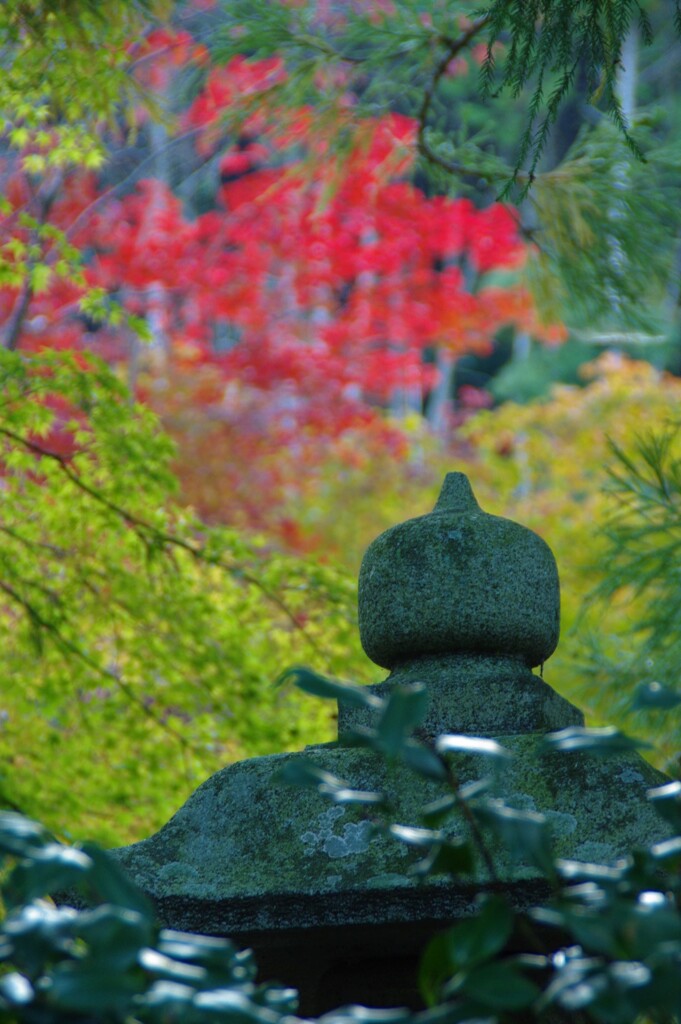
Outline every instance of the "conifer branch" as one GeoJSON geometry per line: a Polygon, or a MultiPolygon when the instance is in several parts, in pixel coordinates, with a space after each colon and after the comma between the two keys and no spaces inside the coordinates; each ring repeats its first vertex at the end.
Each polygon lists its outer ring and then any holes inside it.
{"type": "MultiPolygon", "coordinates": [[[[429,84],[425,90],[417,117],[418,128],[417,137],[417,149],[426,159],[449,173],[460,176],[473,172],[473,168],[467,167],[459,162],[446,158],[431,146],[427,138],[428,119],[434,98],[441,80],[451,62],[489,23],[490,15],[483,15],[459,36],[453,39],[441,37],[439,41],[446,47],[435,68],[429,84]]],[[[477,176],[491,180],[498,175],[488,175],[475,169],[477,176]]]]}
{"type": "MultiPolygon", "coordinates": [[[[621,65],[624,40],[636,15],[644,43],[653,37],[650,21],[638,0],[529,0],[523,3],[512,0],[494,0],[486,11],[489,28],[486,59],[482,69],[483,95],[497,96],[506,88],[516,97],[527,87],[531,88],[526,125],[509,187],[518,182],[523,162],[530,157],[523,196],[532,183],[551,128],[555,124],[561,105],[572,88],[577,68],[582,68],[594,103],[600,101],[632,153],[640,160],[646,160],[642,149],[624,118],[617,90],[617,76],[621,65]],[[510,41],[502,65],[498,67],[494,58],[493,47],[496,42],[507,37],[510,41]],[[543,93],[550,75],[558,80],[547,102],[543,93]],[[540,129],[534,130],[537,117],[541,117],[540,129]]],[[[681,36],[681,8],[675,0],[675,30],[681,36]]]]}

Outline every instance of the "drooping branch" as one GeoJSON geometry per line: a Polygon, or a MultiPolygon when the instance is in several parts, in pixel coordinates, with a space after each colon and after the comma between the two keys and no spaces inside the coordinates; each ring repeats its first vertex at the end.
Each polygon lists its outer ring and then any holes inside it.
{"type": "Polygon", "coordinates": [[[58,649],[75,658],[108,682],[114,685],[152,721],[173,736],[183,748],[192,749],[192,745],[183,734],[176,730],[154,712],[152,708],[116,673],[108,670],[94,660],[77,644],[64,635],[57,625],[43,616],[36,606],[7,581],[0,579],[0,589],[16,605],[21,608],[35,628],[49,635],[58,649]]]}
{"type": "Polygon", "coordinates": [[[484,15],[471,24],[467,29],[454,39],[441,38],[440,42],[444,45],[444,53],[436,66],[429,83],[424,92],[417,118],[418,123],[417,146],[419,151],[426,159],[452,174],[459,175],[469,174],[471,169],[458,162],[445,158],[432,147],[428,141],[426,135],[430,110],[440,82],[451,62],[489,23],[490,15],[484,15]]]}
{"type": "Polygon", "coordinates": [[[37,442],[20,435],[6,426],[1,426],[0,434],[39,457],[46,458],[56,463],[60,470],[77,489],[108,510],[133,529],[141,542],[147,549],[159,545],[186,551],[195,561],[221,569],[237,580],[254,587],[261,592],[268,601],[282,612],[316,652],[320,652],[319,646],[304,624],[288,604],[268,587],[256,576],[240,565],[231,564],[221,557],[207,553],[204,548],[177,535],[161,529],[115,502],[83,479],[72,466],[74,455],[66,456],[45,447],[37,442]]]}

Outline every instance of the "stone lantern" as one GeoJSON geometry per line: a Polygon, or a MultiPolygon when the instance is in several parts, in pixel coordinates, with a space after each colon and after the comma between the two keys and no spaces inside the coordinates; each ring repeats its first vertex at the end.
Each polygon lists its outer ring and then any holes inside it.
{"type": "MultiPolygon", "coordinates": [[[[455,880],[443,875],[420,882],[408,872],[419,854],[374,828],[362,807],[329,803],[318,791],[281,786],[278,780],[282,767],[300,755],[280,754],[234,763],[208,779],[160,831],[148,839],[113,852],[135,882],[155,901],[161,920],[169,927],[228,937],[254,948],[262,977],[298,987],[302,1014],[317,1014],[346,1003],[417,1007],[416,965],[425,942],[437,929],[475,912],[479,893],[501,889],[519,909],[544,899],[548,889],[540,870],[499,848],[493,879],[484,863],[455,880]]],[[[554,652],[559,635],[559,584],[553,553],[537,535],[516,523],[482,512],[463,473],[448,474],[434,512],[389,529],[370,545],[360,570],[359,604],[360,634],[367,655],[391,674],[368,691],[383,697],[394,687],[426,683],[430,705],[417,737],[427,742],[444,733],[495,738],[514,755],[497,779],[498,793],[511,808],[542,813],[549,821],[557,855],[578,860],[612,862],[630,847],[666,839],[668,830],[645,800],[646,790],[667,780],[636,754],[627,751],[601,762],[579,753],[540,755],[544,734],[583,723],[583,714],[532,672],[554,652]]],[[[419,809],[442,790],[401,763],[389,763],[373,751],[351,745],[354,730],[372,725],[372,709],[340,704],[338,742],[307,748],[306,757],[356,790],[388,792],[396,809],[395,821],[419,825],[419,809]]],[[[485,772],[480,754],[457,754],[457,776],[464,785],[485,772]]]]}

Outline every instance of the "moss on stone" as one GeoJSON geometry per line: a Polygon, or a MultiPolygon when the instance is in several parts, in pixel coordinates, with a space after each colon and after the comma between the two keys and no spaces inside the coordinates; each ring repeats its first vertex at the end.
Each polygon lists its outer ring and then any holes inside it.
{"type": "MultiPolygon", "coordinates": [[[[135,881],[152,896],[167,903],[174,898],[199,902],[205,914],[228,901],[256,896],[265,908],[268,900],[294,895],[315,896],[417,887],[408,870],[422,854],[373,829],[365,811],[355,806],[334,805],[314,791],[290,788],[277,782],[278,771],[295,753],[249,760],[226,768],[205,782],[161,831],[148,840],[113,852],[135,881]]],[[[513,806],[545,813],[550,822],[558,856],[581,859],[597,848],[601,859],[613,861],[634,846],[667,838],[669,830],[645,801],[645,791],[665,779],[637,755],[625,754],[601,762],[580,754],[538,755],[539,734],[497,737],[515,755],[495,780],[496,793],[513,806]]],[[[397,807],[392,819],[404,824],[421,824],[420,808],[441,794],[441,788],[403,766],[386,764],[380,757],[366,750],[337,747],[315,750],[314,762],[359,789],[377,789],[386,792],[397,807]]],[[[537,877],[537,870],[493,841],[499,877],[510,883],[537,877]]],[[[456,772],[462,785],[489,771],[489,763],[481,755],[456,757],[456,772]]],[[[480,862],[473,877],[461,881],[465,886],[490,882],[480,862]]],[[[465,826],[456,819],[448,828],[452,835],[465,835],[465,826]]],[[[442,890],[442,879],[434,882],[434,893],[442,890]]],[[[342,900],[336,912],[343,921],[342,900]]]]}
{"type": "MultiPolygon", "coordinates": [[[[473,735],[489,735],[497,733],[547,732],[585,723],[581,711],[555,692],[546,682],[531,673],[520,657],[465,654],[448,654],[421,657],[399,663],[385,682],[367,688],[373,695],[385,699],[395,685],[409,686],[419,683],[427,686],[429,701],[427,716],[419,729],[419,736],[433,738],[449,732],[473,735]]],[[[374,724],[377,714],[374,709],[339,703],[338,731],[341,739],[350,735],[354,728],[374,724]]]]}
{"type": "Polygon", "coordinates": [[[441,496],[433,513],[399,524],[379,536],[368,548],[360,569],[359,590],[360,635],[365,652],[378,664],[390,669],[403,660],[425,655],[461,651],[520,656],[530,668],[546,660],[556,647],[559,633],[559,590],[556,564],[550,549],[538,535],[512,521],[483,513],[474,498],[464,474],[448,474],[441,496]]]}

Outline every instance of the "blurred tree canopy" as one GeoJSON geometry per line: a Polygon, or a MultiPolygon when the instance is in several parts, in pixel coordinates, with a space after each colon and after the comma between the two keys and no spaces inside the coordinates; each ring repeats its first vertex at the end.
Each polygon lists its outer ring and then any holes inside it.
{"type": "MultiPolygon", "coordinates": [[[[153,821],[160,825],[183,792],[188,794],[205,775],[247,749],[263,751],[300,744],[302,711],[294,694],[275,691],[274,682],[284,665],[303,658],[346,670],[351,649],[357,652],[354,674],[363,674],[351,609],[354,585],[343,572],[279,553],[260,540],[226,528],[208,528],[178,503],[171,461],[175,450],[150,411],[134,403],[114,373],[97,359],[50,351],[32,355],[0,351],[0,484],[4,498],[0,523],[0,644],[3,650],[4,682],[0,716],[0,802],[40,816],[59,829],[70,819],[108,843],[130,828],[147,831],[153,821]],[[116,808],[117,823],[98,813],[100,807],[116,808]],[[60,766],[59,772],[45,772],[46,758],[60,766]]],[[[328,716],[315,720],[318,733],[325,734],[328,716]]]]}
{"type": "MultiPolygon", "coordinates": [[[[544,315],[602,342],[662,341],[678,302],[680,154],[677,107],[670,99],[679,85],[679,0],[532,0],[531,4],[497,0],[477,8],[460,0],[398,0],[388,3],[248,0],[170,3],[165,0],[119,0],[104,7],[98,0],[24,0],[3,5],[0,16],[3,74],[0,102],[8,123],[7,140],[23,152],[23,168],[35,174],[47,172],[43,190],[46,204],[59,184],[58,169],[74,164],[101,168],[109,141],[104,127],[127,121],[130,139],[137,130],[134,108],[143,99],[162,121],[168,111],[131,70],[148,58],[137,44],[159,19],[183,25],[204,42],[213,61],[224,63],[237,54],[280,61],[281,73],[273,76],[265,98],[272,120],[280,119],[283,106],[308,106],[315,134],[341,162],[352,150],[364,122],[390,110],[416,118],[420,176],[432,191],[473,191],[486,201],[500,194],[520,202],[519,220],[536,247],[529,273],[544,315]]],[[[243,118],[264,98],[245,92],[241,99],[243,118]]],[[[195,68],[182,88],[194,91],[203,72],[195,68]]],[[[224,118],[238,132],[236,108],[224,118]]]]}

